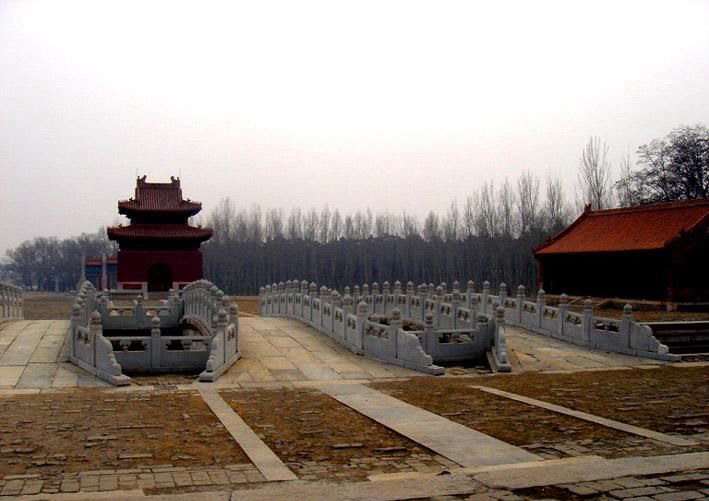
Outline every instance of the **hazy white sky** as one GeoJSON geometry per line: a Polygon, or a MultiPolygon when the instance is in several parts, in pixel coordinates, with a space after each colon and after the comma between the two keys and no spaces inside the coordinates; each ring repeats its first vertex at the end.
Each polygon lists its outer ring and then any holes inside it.
{"type": "Polygon", "coordinates": [[[284,207],[325,205],[347,211],[368,207],[421,214],[431,209],[443,211],[454,197],[461,201],[484,181],[516,178],[523,169],[561,174],[571,197],[580,151],[592,134],[607,140],[614,169],[623,155],[680,125],[709,122],[709,0],[635,1],[334,1],[238,2],[0,0],[0,253],[34,236],[68,236],[109,224],[117,217],[117,199],[131,197],[137,171],[156,182],[181,173],[186,196],[203,202],[206,212],[223,196],[231,196],[242,206],[284,207]]]}

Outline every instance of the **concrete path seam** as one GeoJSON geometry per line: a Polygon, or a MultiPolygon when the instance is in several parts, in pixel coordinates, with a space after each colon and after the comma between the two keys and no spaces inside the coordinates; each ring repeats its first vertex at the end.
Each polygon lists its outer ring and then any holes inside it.
{"type": "Polygon", "coordinates": [[[199,392],[203,399],[238,444],[267,481],[278,481],[297,480],[296,476],[255,433],[219,394],[215,389],[199,388],[199,392]]]}
{"type": "Polygon", "coordinates": [[[536,461],[542,461],[540,457],[513,445],[494,438],[438,415],[407,403],[386,394],[363,385],[353,384],[313,384],[319,390],[365,416],[453,461],[462,466],[468,467],[536,461]]]}
{"type": "Polygon", "coordinates": [[[565,407],[553,404],[543,401],[493,388],[481,386],[470,386],[474,388],[492,394],[562,414],[588,421],[621,431],[636,435],[679,446],[689,446],[698,445],[697,442],[628,424],[565,407]]]}

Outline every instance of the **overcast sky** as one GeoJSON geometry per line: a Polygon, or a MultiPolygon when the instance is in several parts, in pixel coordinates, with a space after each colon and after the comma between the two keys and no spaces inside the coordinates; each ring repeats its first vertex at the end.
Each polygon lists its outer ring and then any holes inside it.
{"type": "Polygon", "coordinates": [[[709,0],[635,1],[361,1],[284,2],[72,1],[0,0],[0,253],[34,236],[71,236],[114,222],[118,199],[132,197],[136,172],[158,182],[181,173],[185,196],[202,202],[207,213],[223,196],[232,196],[240,207],[337,207],[345,211],[367,208],[423,214],[430,209],[443,212],[453,198],[461,202],[485,180],[515,179],[523,169],[561,175],[571,199],[581,149],[592,135],[607,141],[614,170],[623,155],[683,124],[709,123],[709,0]]]}

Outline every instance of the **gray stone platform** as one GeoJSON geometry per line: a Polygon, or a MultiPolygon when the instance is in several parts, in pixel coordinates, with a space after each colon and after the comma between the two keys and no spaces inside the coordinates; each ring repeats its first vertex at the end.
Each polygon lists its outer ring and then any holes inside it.
{"type": "Polygon", "coordinates": [[[57,320],[24,320],[3,324],[0,330],[0,388],[35,389],[78,387],[104,387],[109,385],[83,370],[68,362],[68,335],[69,321],[57,320]]]}

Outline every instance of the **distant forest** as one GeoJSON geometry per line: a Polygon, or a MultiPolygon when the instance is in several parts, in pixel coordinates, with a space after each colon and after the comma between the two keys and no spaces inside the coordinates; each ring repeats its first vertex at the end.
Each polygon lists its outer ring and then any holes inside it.
{"type": "MultiPolygon", "coordinates": [[[[589,203],[593,209],[709,197],[709,130],[703,125],[679,127],[665,136],[639,148],[637,166],[632,168],[629,155],[621,158],[617,180],[612,178],[607,145],[596,138],[590,138],[580,155],[576,189],[573,199],[565,194],[559,177],[547,176],[543,180],[528,170],[515,179],[496,186],[486,181],[460,204],[453,200],[444,213],[429,212],[424,218],[417,218],[404,211],[398,214],[361,211],[346,215],[336,208],[308,209],[294,208],[287,213],[282,209],[237,209],[232,199],[224,198],[200,222],[214,229],[214,237],[203,246],[205,276],[230,294],[253,295],[261,285],[293,279],[313,281],[334,288],[385,280],[420,283],[488,280],[495,286],[504,281],[511,287],[521,284],[531,288],[535,287],[537,268],[531,249],[565,227],[589,203]]],[[[104,227],[96,233],[65,239],[39,237],[8,251],[0,270],[0,278],[31,289],[48,290],[73,290],[79,278],[81,253],[90,258],[116,254],[116,244],[107,240],[104,227]]]]}

